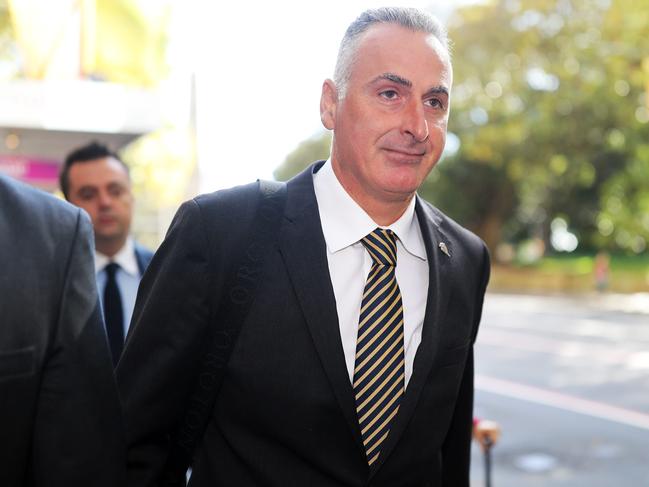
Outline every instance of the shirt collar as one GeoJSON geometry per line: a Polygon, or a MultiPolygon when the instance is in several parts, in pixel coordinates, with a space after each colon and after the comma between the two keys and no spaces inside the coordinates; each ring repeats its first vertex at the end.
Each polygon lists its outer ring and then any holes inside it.
{"type": "Polygon", "coordinates": [[[140,273],[135,254],[135,248],[133,239],[129,235],[123,247],[111,258],[98,251],[95,251],[95,266],[96,272],[103,271],[106,266],[111,262],[117,263],[124,271],[133,276],[138,277],[140,273]]]}
{"type": "MultiPolygon", "coordinates": [[[[331,160],[327,161],[314,176],[314,187],[324,236],[329,252],[334,253],[358,242],[380,225],[374,222],[371,218],[349,195],[338,180],[333,170],[331,160]]],[[[407,252],[425,261],[426,253],[421,232],[415,212],[416,197],[413,197],[403,215],[391,225],[381,228],[389,228],[396,234],[407,252]]]]}

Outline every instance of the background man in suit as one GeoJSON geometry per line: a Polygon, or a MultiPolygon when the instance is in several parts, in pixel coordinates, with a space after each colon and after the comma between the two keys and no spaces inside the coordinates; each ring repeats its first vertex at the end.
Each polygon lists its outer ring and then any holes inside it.
{"type": "MultiPolygon", "coordinates": [[[[448,116],[452,75],[445,31],[428,13],[411,9],[381,9],[364,12],[348,29],[340,48],[334,79],[323,82],[320,119],[334,134],[330,160],[317,163],[287,183],[286,207],[278,231],[277,247],[266,255],[257,293],[231,354],[205,434],[194,456],[190,485],[197,486],[468,486],[473,394],[473,349],[489,274],[489,257],[482,241],[415,195],[416,190],[443,153],[448,116]]],[[[245,244],[257,205],[251,187],[241,187],[196,198],[181,207],[144,280],[128,345],[117,372],[127,420],[129,486],[154,485],[168,459],[170,435],[183,417],[198,374],[198,363],[213,330],[224,324],[212,321],[216,309],[233,296],[225,277],[238,248],[245,244]]]]}
{"type": "Polygon", "coordinates": [[[60,187],[66,199],[87,211],[92,220],[95,237],[95,266],[97,273],[97,286],[101,295],[106,327],[114,364],[119,360],[130,322],[140,280],[152,257],[152,252],[136,243],[130,235],[134,201],[128,168],[117,155],[98,143],[91,143],[72,152],[66,158],[60,174],[60,187]]]}
{"type": "Polygon", "coordinates": [[[0,277],[0,474],[1,486],[96,486],[115,487],[124,483],[125,448],[121,414],[108,347],[103,329],[95,281],[92,251],[93,246],[91,224],[85,212],[54,197],[0,175],[0,254],[2,258],[0,277]]]}

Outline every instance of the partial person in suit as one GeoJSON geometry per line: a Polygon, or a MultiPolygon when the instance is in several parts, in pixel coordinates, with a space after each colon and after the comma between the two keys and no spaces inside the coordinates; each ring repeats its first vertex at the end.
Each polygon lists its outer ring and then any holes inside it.
{"type": "Polygon", "coordinates": [[[130,234],[134,203],[128,166],[113,152],[103,145],[94,142],[74,150],[66,157],[60,173],[60,186],[66,200],[87,211],[92,220],[95,238],[95,266],[97,274],[97,286],[100,292],[106,326],[114,364],[119,360],[132,315],[140,280],[153,255],[151,251],[134,241],[130,234]]]}
{"type": "Polygon", "coordinates": [[[2,262],[0,283],[0,485],[8,487],[33,486],[98,486],[112,487],[123,485],[125,473],[125,449],[123,425],[110,356],[103,328],[94,276],[92,231],[90,222],[85,212],[54,197],[0,175],[0,254],[2,262]]]}
{"type": "MultiPolygon", "coordinates": [[[[428,12],[398,7],[365,11],[347,30],[341,44],[334,76],[323,83],[320,113],[325,128],[333,130],[331,158],[313,165],[287,183],[285,210],[277,231],[277,246],[267,253],[256,295],[234,346],[204,434],[193,457],[190,486],[285,486],[468,487],[473,397],[473,352],[490,266],[485,243],[416,195],[417,189],[439,159],[444,146],[449,113],[452,72],[445,30],[428,12]]],[[[169,461],[170,438],[186,413],[189,398],[198,380],[199,361],[212,331],[222,325],[213,321],[217,308],[233,296],[225,277],[233,256],[245,242],[257,205],[250,185],[195,198],[181,207],[142,284],[128,343],[116,376],[124,403],[128,446],[128,486],[156,486],[169,461]]]]}

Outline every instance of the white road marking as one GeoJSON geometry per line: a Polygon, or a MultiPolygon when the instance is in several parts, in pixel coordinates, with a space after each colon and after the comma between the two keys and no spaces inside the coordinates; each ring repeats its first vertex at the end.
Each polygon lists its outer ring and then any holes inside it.
{"type": "Polygon", "coordinates": [[[611,365],[622,365],[628,368],[637,369],[644,369],[649,368],[649,361],[646,355],[646,347],[641,344],[633,344],[634,348],[622,346],[618,343],[613,347],[606,343],[589,343],[581,341],[560,339],[540,336],[533,333],[500,331],[493,329],[486,329],[481,331],[478,340],[478,346],[485,345],[485,346],[502,347],[512,350],[541,353],[567,358],[588,358],[591,363],[599,363],[611,365]]]}
{"type": "Polygon", "coordinates": [[[631,426],[649,431],[649,414],[639,412],[573,396],[515,382],[476,374],[475,387],[480,390],[525,401],[544,405],[572,412],[631,426]]]}

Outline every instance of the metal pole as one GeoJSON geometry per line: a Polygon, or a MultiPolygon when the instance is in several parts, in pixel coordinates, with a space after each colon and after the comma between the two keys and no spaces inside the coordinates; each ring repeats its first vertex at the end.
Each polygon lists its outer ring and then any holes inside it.
{"type": "Polygon", "coordinates": [[[484,447],[485,469],[485,475],[486,487],[491,487],[491,448],[493,444],[492,440],[486,437],[484,447]]]}

